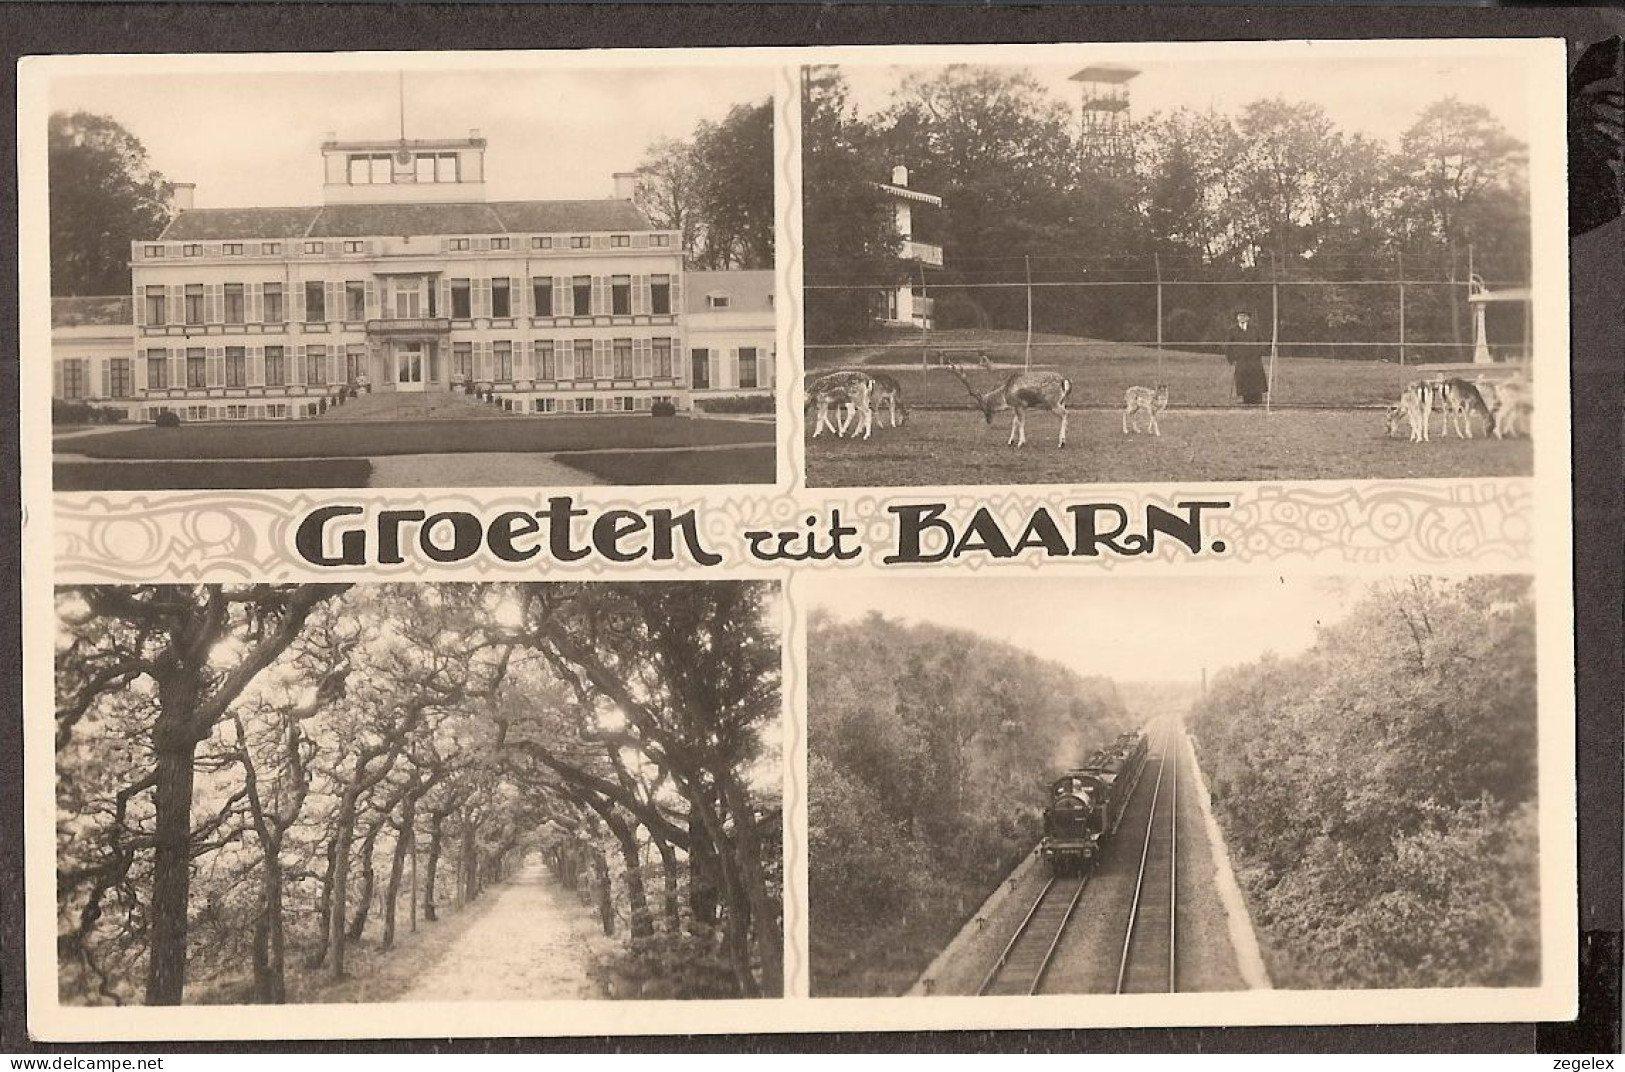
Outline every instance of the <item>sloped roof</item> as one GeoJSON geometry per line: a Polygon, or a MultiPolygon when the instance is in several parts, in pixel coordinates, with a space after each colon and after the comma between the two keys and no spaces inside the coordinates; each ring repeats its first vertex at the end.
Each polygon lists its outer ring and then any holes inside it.
{"type": "Polygon", "coordinates": [[[631,201],[606,199],[571,201],[511,201],[507,202],[355,204],[278,208],[196,209],[183,212],[173,219],[159,239],[170,241],[201,241],[383,236],[463,235],[474,234],[645,231],[655,229],[631,201]]]}
{"type": "Polygon", "coordinates": [[[626,231],[645,231],[654,229],[642,212],[629,200],[594,200],[493,202],[490,206],[506,225],[505,230],[524,233],[542,233],[626,231]]]}
{"type": "Polygon", "coordinates": [[[128,295],[118,296],[54,297],[51,302],[52,326],[58,328],[93,326],[133,326],[132,298],[128,295]]]}
{"type": "Polygon", "coordinates": [[[729,296],[729,311],[772,311],[771,299],[774,291],[774,272],[770,270],[735,270],[731,271],[690,271],[684,274],[684,305],[688,313],[701,313],[709,311],[706,301],[706,295],[721,293],[729,296]]]}
{"type": "Polygon", "coordinates": [[[277,208],[237,208],[195,209],[182,212],[173,219],[159,238],[168,241],[245,240],[298,238],[306,233],[322,210],[318,207],[281,207],[277,208]]]}

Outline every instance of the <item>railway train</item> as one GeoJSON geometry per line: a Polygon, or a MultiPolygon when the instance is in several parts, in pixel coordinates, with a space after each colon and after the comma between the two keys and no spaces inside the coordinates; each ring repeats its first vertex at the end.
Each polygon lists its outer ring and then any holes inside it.
{"type": "Polygon", "coordinates": [[[1091,756],[1082,767],[1066,771],[1051,783],[1043,818],[1043,835],[1039,849],[1054,874],[1081,873],[1094,865],[1115,832],[1145,764],[1148,752],[1148,736],[1143,730],[1124,733],[1091,756]]]}

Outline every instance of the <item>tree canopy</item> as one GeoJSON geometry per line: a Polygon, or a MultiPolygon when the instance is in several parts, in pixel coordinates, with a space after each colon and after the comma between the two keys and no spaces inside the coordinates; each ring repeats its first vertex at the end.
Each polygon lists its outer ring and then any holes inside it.
{"type": "Polygon", "coordinates": [[[54,112],[49,119],[48,157],[49,175],[49,218],[52,266],[52,293],[57,296],[124,295],[131,291],[130,259],[132,242],[156,238],[171,218],[171,186],[151,165],[143,143],[110,117],[81,112],[54,112]]]}
{"type": "Polygon", "coordinates": [[[773,588],[757,583],[376,586],[173,586],[64,588],[58,591],[58,942],[63,1000],[93,1003],[320,1000],[324,987],[354,971],[354,951],[383,955],[396,945],[399,921],[431,923],[511,874],[522,859],[542,860],[597,913],[604,934],[623,937],[618,954],[594,966],[612,996],[745,997],[779,993],[782,972],[781,809],[778,800],[778,640],[770,620],[773,588]]]}
{"type": "Polygon", "coordinates": [[[650,146],[637,173],[634,200],[656,227],[681,231],[684,255],[690,267],[704,270],[771,269],[774,263],[775,216],[772,107],[770,102],[735,106],[721,122],[701,122],[688,140],[664,139],[650,146]]]}
{"type": "Polygon", "coordinates": [[[1066,668],[970,632],[929,625],[905,625],[876,614],[847,624],[817,614],[810,620],[808,641],[809,769],[809,889],[814,993],[821,995],[888,993],[903,990],[1038,838],[1045,783],[1055,770],[1077,763],[1130,721],[1110,680],[1079,677],[1066,668]]]}
{"type": "Polygon", "coordinates": [[[1291,659],[1271,657],[1222,673],[1189,720],[1237,872],[1247,892],[1279,986],[1337,987],[1530,986],[1539,977],[1534,608],[1528,577],[1484,577],[1445,582],[1420,577],[1375,585],[1344,620],[1323,629],[1311,651],[1291,659]]]}

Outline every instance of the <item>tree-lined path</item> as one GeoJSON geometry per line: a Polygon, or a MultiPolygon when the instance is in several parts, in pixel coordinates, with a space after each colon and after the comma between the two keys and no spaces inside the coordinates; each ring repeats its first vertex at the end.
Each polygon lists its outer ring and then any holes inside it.
{"type": "Polygon", "coordinates": [[[59,589],[56,694],[58,969],[64,1001],[93,1004],[269,1003],[484,997],[762,997],[782,990],[782,867],[776,588],[757,582],[630,584],[72,586],[59,589]]]}

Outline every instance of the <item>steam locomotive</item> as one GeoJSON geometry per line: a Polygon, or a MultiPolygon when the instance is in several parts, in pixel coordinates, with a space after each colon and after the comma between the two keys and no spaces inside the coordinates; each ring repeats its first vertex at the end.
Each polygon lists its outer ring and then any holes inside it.
{"type": "Polygon", "coordinates": [[[1142,730],[1123,734],[1091,756],[1082,767],[1065,772],[1051,783],[1043,820],[1041,852],[1054,874],[1080,873],[1093,865],[1115,832],[1147,759],[1148,737],[1142,730]]]}

